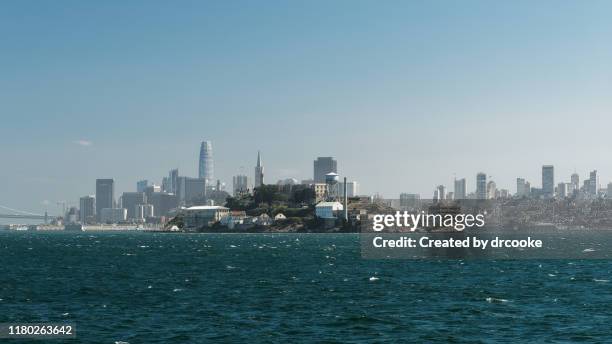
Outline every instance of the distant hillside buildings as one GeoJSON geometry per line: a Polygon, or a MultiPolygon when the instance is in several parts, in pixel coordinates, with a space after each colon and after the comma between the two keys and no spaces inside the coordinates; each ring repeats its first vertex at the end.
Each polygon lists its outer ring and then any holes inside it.
{"type": "MultiPolygon", "coordinates": [[[[571,174],[569,182],[560,182],[555,185],[555,173],[553,165],[543,165],[541,171],[541,176],[542,184],[541,188],[534,187],[524,178],[520,177],[516,179],[516,191],[513,195],[508,189],[498,189],[494,180],[488,180],[487,175],[483,172],[479,172],[476,176],[476,188],[475,192],[468,194],[466,190],[466,184],[465,179],[455,179],[454,184],[454,193],[446,191],[444,185],[440,185],[435,188],[433,199],[437,200],[481,199],[482,200],[511,198],[550,199],[555,198],[560,199],[570,197],[575,197],[581,199],[608,198],[612,198],[612,183],[606,188],[599,188],[598,174],[596,170],[590,171],[588,179],[584,180],[583,185],[580,187],[580,176],[576,173],[571,174]]],[[[399,202],[402,203],[401,197],[406,194],[401,194],[399,202]]]]}

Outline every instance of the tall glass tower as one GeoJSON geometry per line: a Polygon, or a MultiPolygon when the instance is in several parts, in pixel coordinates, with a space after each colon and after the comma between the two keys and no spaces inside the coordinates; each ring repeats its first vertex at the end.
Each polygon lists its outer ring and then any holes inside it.
{"type": "Polygon", "coordinates": [[[213,183],[214,179],[214,173],[213,156],[212,145],[211,141],[202,141],[199,158],[199,173],[198,175],[200,179],[205,179],[207,184],[213,183]]]}
{"type": "Polygon", "coordinates": [[[477,178],[476,185],[477,186],[476,191],[476,198],[479,199],[487,199],[487,177],[485,173],[481,172],[477,174],[477,178]]]}
{"type": "Polygon", "coordinates": [[[552,198],[554,195],[554,167],[551,165],[544,165],[542,168],[542,194],[547,198],[552,198]]]}

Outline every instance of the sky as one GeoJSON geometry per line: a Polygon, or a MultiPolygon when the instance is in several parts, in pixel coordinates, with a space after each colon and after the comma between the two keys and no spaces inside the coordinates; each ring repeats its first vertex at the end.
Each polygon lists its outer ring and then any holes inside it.
{"type": "Polygon", "coordinates": [[[475,189],[475,173],[485,171],[500,187],[515,191],[516,177],[524,177],[535,186],[541,185],[541,165],[555,165],[555,183],[568,180],[574,170],[585,178],[590,170],[598,169],[602,186],[612,181],[612,43],[612,2],[606,1],[224,1],[1,1],[0,5],[0,205],[33,212],[58,212],[57,201],[78,206],[78,197],[95,193],[95,178],[115,178],[117,198],[122,191],[134,191],[136,181],[144,178],[159,184],[170,169],[178,167],[181,175],[196,176],[200,141],[212,140],[216,176],[231,187],[231,176],[242,172],[252,178],[258,149],[262,154],[268,183],[283,178],[311,179],[316,156],[335,156],[340,175],[360,183],[360,193],[397,198],[400,192],[414,192],[430,198],[436,185],[443,184],[452,189],[453,177],[466,178],[468,191],[475,189]]]}

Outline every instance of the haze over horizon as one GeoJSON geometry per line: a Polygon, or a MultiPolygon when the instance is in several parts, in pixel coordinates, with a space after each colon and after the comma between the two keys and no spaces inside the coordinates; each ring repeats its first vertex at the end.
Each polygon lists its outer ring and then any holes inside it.
{"type": "Polygon", "coordinates": [[[178,167],[181,175],[197,176],[200,141],[212,140],[216,175],[231,188],[231,176],[242,172],[252,178],[258,150],[262,153],[268,183],[285,178],[312,179],[312,162],[318,155],[337,158],[339,174],[360,183],[360,193],[396,198],[400,192],[412,192],[430,198],[436,185],[443,184],[452,191],[453,176],[467,179],[467,190],[474,191],[476,172],[485,171],[500,187],[515,192],[516,177],[525,177],[535,188],[541,185],[541,165],[555,165],[555,183],[567,181],[576,170],[583,181],[593,169],[598,170],[601,186],[612,181],[611,143],[606,140],[612,128],[612,44],[611,1],[426,2],[318,1],[295,3],[274,2],[242,3],[185,1],[178,3],[151,1],[61,2],[7,1],[0,4],[0,36],[4,45],[0,57],[0,155],[2,159],[0,205],[33,212],[57,212],[56,201],[77,205],[80,196],[95,193],[95,178],[115,178],[117,198],[122,192],[135,190],[136,181],[144,178],[159,184],[170,169],[178,167]]]}

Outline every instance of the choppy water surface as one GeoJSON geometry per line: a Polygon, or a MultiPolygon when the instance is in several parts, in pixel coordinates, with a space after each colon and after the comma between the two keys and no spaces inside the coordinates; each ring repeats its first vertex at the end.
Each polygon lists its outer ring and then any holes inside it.
{"type": "Polygon", "coordinates": [[[518,340],[534,342],[612,342],[612,265],[610,261],[503,261],[363,260],[360,255],[358,235],[303,234],[251,235],[120,233],[63,233],[2,232],[0,236],[0,322],[49,322],[68,321],[76,323],[78,339],[68,342],[99,343],[127,342],[131,343],[254,342],[359,342],[363,341],[514,342],[518,340]]]}

